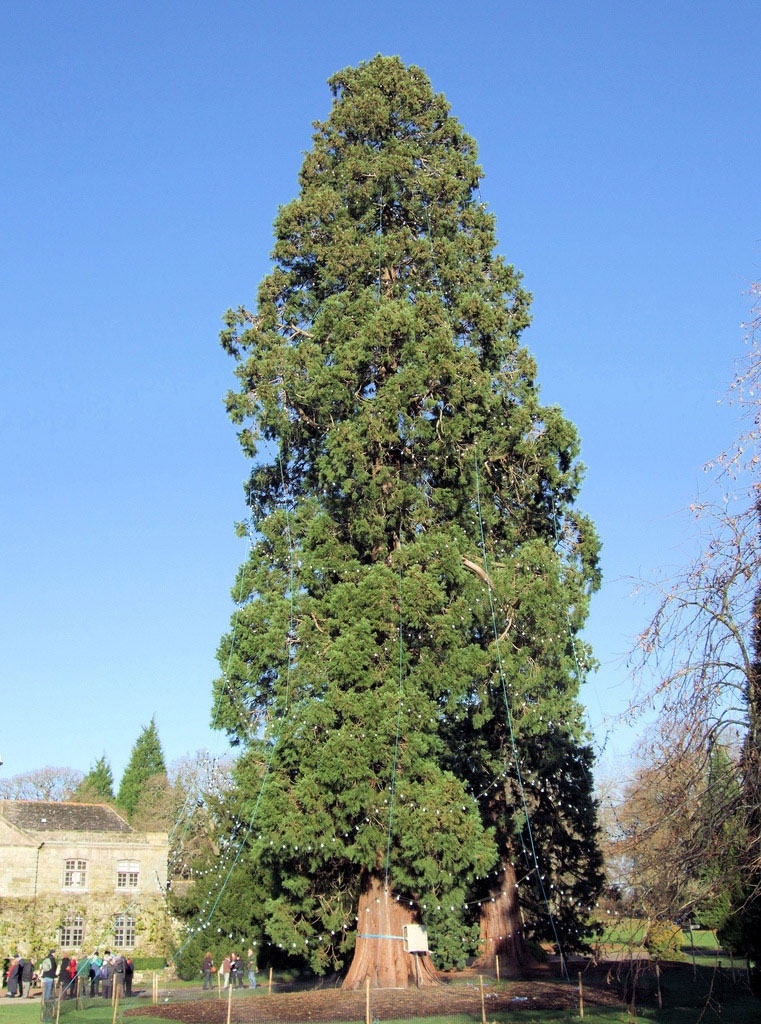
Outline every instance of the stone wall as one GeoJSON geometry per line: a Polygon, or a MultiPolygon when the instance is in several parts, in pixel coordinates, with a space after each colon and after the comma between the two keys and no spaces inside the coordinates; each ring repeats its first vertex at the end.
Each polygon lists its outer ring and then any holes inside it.
{"type": "Polygon", "coordinates": [[[39,843],[8,825],[0,819],[0,895],[21,896],[32,896],[34,892],[34,883],[39,843]]]}
{"type": "Polygon", "coordinates": [[[135,919],[136,931],[135,945],[129,949],[136,955],[167,955],[171,947],[173,936],[173,925],[164,905],[163,896],[143,894],[131,897],[126,894],[96,897],[86,894],[74,896],[39,896],[35,898],[0,898],[0,954],[7,955],[17,952],[33,955],[43,955],[51,947],[61,952],[89,953],[96,949],[116,949],[113,928],[116,915],[126,914],[135,919]],[[83,945],[77,947],[61,947],[59,940],[59,929],[64,919],[80,913],[84,921],[83,945]]]}
{"type": "MultiPolygon", "coordinates": [[[[39,851],[36,891],[37,895],[62,893],[65,860],[83,860],[87,862],[86,893],[110,895],[117,892],[117,863],[124,861],[139,863],[139,893],[160,893],[166,884],[167,860],[166,835],[123,837],[114,838],[96,834],[81,833],[70,836],[58,835],[53,840],[47,839],[39,851]]],[[[14,895],[0,890],[1,895],[14,895]]]]}

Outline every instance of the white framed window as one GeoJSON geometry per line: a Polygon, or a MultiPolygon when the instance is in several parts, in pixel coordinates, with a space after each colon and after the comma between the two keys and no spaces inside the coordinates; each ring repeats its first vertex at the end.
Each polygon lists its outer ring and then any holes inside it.
{"type": "Polygon", "coordinates": [[[116,916],[114,924],[114,943],[117,948],[130,948],[135,946],[136,928],[136,923],[134,918],[125,914],[116,916]]]}
{"type": "Polygon", "coordinates": [[[62,922],[59,928],[59,946],[65,949],[78,948],[83,945],[84,929],[84,920],[82,914],[76,914],[68,917],[62,922]]]}
{"type": "Polygon", "coordinates": [[[116,885],[117,889],[139,889],[139,862],[125,861],[117,862],[117,874],[116,885]]]}
{"type": "Polygon", "coordinates": [[[64,868],[63,887],[70,889],[86,889],[87,865],[87,861],[78,859],[67,859],[64,863],[64,868]]]}

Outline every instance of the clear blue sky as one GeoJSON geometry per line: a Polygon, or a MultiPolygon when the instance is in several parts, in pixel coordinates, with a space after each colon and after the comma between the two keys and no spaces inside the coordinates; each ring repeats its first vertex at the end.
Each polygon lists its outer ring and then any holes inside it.
{"type": "MultiPolygon", "coordinates": [[[[684,524],[676,515],[703,482],[700,466],[723,446],[734,430],[730,410],[716,404],[741,347],[747,281],[760,278],[759,3],[461,2],[244,3],[149,0],[48,3],[9,0],[0,12],[3,159],[0,165],[2,396],[0,660],[2,776],[49,764],[86,769],[105,750],[118,778],[140,728],[154,715],[169,759],[203,746],[225,750],[224,738],[208,731],[215,648],[232,610],[229,589],[245,549],[232,530],[242,516],[245,464],[220,400],[232,379],[232,365],[217,343],[220,314],[229,306],[251,302],[266,270],[276,207],[292,198],[311,123],[329,112],[328,75],[382,51],[423,67],[479,145],[485,177],[481,193],[497,216],[499,248],[522,272],[535,297],[533,325],[524,339],[537,357],[545,401],[559,403],[580,431],[588,473],[580,504],[595,519],[603,542],[604,588],[595,599],[588,634],[603,665],[585,694],[599,739],[606,733],[601,717],[620,708],[628,688],[619,658],[644,621],[626,578],[679,560],[684,524]]],[[[608,755],[626,752],[631,737],[620,729],[608,744],[608,755]]]]}

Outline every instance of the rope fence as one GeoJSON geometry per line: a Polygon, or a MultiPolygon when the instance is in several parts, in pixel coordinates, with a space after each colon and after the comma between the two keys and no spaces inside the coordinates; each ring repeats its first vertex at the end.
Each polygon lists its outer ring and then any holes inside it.
{"type": "Polygon", "coordinates": [[[582,1018],[596,1007],[660,1008],[710,1005],[719,1009],[751,996],[751,962],[719,958],[714,965],[649,961],[635,958],[612,961],[556,957],[521,981],[500,979],[498,957],[491,974],[468,971],[444,977],[438,986],[403,989],[376,988],[367,980],[363,988],[344,992],[339,976],[317,978],[270,970],[258,972],[254,988],[246,980],[232,984],[215,974],[213,986],[204,991],[200,982],[179,981],[171,968],[136,975],[130,996],[117,984],[104,995],[92,995],[89,983],[84,977],[57,991],[47,1003],[40,996],[40,1021],[57,1024],[72,1011],[93,1011],[93,1020],[122,1021],[125,1016],[148,1016],[208,1024],[271,1024],[307,1021],[334,1024],[339,1022],[408,1021],[440,1018],[443,1024],[455,1017],[483,1024],[505,1020],[518,1009],[570,1011],[582,1018]],[[569,987],[564,974],[572,970],[574,983],[569,987]]]}

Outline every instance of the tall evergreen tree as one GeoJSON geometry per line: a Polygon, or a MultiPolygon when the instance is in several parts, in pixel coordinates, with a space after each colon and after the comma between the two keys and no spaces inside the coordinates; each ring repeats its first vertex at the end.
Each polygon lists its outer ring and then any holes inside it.
{"type": "Polygon", "coordinates": [[[121,781],[117,797],[117,803],[130,816],[134,812],[146,782],[158,774],[166,774],[166,766],[154,717],[143,729],[133,747],[130,758],[121,781]]]}
{"type": "Polygon", "coordinates": [[[735,757],[720,743],[712,742],[709,750],[705,786],[700,799],[700,811],[702,855],[695,886],[708,894],[695,904],[695,915],[703,926],[719,932],[726,926],[733,906],[743,892],[745,879],[743,870],[749,843],[748,823],[744,819],[742,777],[735,757]]]}
{"type": "MultiPolygon", "coordinates": [[[[500,861],[511,864],[521,828],[504,820],[522,815],[513,784],[495,810],[471,793],[467,766],[450,752],[461,736],[482,752],[479,783],[501,778],[512,763],[500,694],[521,700],[522,754],[535,771],[570,772],[579,816],[593,816],[579,738],[572,636],[584,622],[589,592],[597,584],[597,542],[589,520],[572,509],[580,481],[575,430],[559,411],[538,402],[534,361],[517,339],[529,321],[529,298],[516,271],[495,254],[494,220],[476,196],[480,177],[475,146],[421,70],[381,56],[332,76],[333,106],[301,168],[299,196],[281,210],[276,221],[275,267],[259,286],[257,311],[229,311],[221,342],[237,363],[238,388],[226,400],[245,452],[256,461],[247,486],[256,541],[235,585],[236,625],[219,647],[226,674],[215,683],[216,723],[253,751],[241,760],[239,780],[255,822],[251,856],[274,879],[265,917],[271,940],[309,958],[317,969],[339,964],[353,945],[345,926],[358,920],[355,956],[345,984],[406,984],[421,962],[399,950],[402,924],[422,920],[437,937],[436,952],[444,964],[461,958],[476,931],[464,905],[470,888],[500,861]],[[252,738],[261,722],[267,727],[263,748],[252,738]]],[[[575,851],[593,844],[593,827],[587,822],[576,837],[575,851]]],[[[542,812],[559,816],[548,799],[542,812]]]]}
{"type": "Polygon", "coordinates": [[[114,801],[113,784],[114,780],[110,763],[104,753],[95,763],[79,785],[73,797],[74,800],[93,802],[101,800],[114,801]]]}

